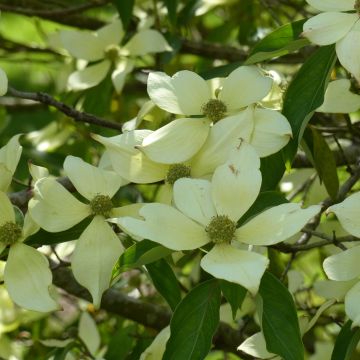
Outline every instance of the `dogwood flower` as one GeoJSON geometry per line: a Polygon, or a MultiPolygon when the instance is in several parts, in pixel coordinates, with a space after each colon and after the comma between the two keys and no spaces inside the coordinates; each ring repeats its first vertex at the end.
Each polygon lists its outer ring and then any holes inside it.
{"type": "Polygon", "coordinates": [[[0,149],[0,191],[6,192],[11,183],[13,175],[15,171],[21,156],[22,148],[19,143],[19,137],[22,135],[14,135],[5,146],[0,149]]]}
{"type": "Polygon", "coordinates": [[[167,164],[177,163],[185,161],[198,152],[204,144],[204,154],[199,161],[203,161],[207,156],[209,149],[214,147],[214,140],[219,146],[215,146],[217,152],[222,151],[226,156],[221,158],[223,163],[227,158],[228,146],[233,147],[240,137],[244,139],[256,147],[259,152],[260,156],[266,156],[278,151],[289,141],[291,134],[291,127],[284,116],[275,111],[253,107],[246,114],[249,118],[244,120],[246,108],[264,98],[270,91],[272,84],[272,78],[265,76],[256,66],[244,66],[236,69],[228,77],[222,81],[222,87],[213,92],[208,82],[195,73],[188,71],[181,71],[170,77],[162,72],[154,72],[149,74],[147,87],[150,98],[160,108],[174,114],[184,114],[192,117],[176,119],[148,136],[143,141],[140,148],[151,160],[167,164]],[[223,150],[222,144],[227,144],[226,151],[223,150]],[[213,128],[209,135],[212,124],[213,128]]]}
{"type": "Polygon", "coordinates": [[[82,69],[71,74],[68,80],[70,88],[74,90],[83,90],[98,85],[106,76],[110,69],[112,69],[112,81],[116,91],[120,93],[124,85],[126,75],[131,72],[134,66],[134,58],[148,54],[172,50],[171,49],[162,34],[155,30],[151,29],[144,29],[135,34],[124,46],[121,45],[124,35],[124,31],[120,19],[116,19],[112,23],[105,26],[95,32],[90,32],[70,30],[64,30],[60,32],[60,38],[63,46],[75,58],[84,60],[91,64],[82,69]]]}
{"type": "Polygon", "coordinates": [[[0,96],[2,96],[6,94],[7,93],[8,85],[8,81],[6,73],[0,68],[0,96]]]}
{"type": "Polygon", "coordinates": [[[11,299],[18,305],[27,309],[42,312],[46,312],[58,310],[59,306],[50,294],[49,289],[52,283],[52,274],[49,268],[49,263],[45,256],[33,248],[23,243],[26,238],[38,231],[39,227],[34,223],[28,213],[25,215],[23,228],[15,222],[15,211],[10,201],[5,193],[0,192],[0,254],[9,245],[9,251],[4,273],[4,282],[11,299]]]}
{"type": "Polygon", "coordinates": [[[109,217],[120,216],[127,213],[128,207],[115,208],[111,200],[122,184],[122,179],[114,172],[93,166],[76,157],[68,156],[64,163],[64,169],[71,182],[82,197],[88,200],[86,204],[76,198],[54,179],[48,178],[41,178],[35,183],[34,196],[29,203],[29,210],[32,217],[41,227],[50,232],[57,232],[67,230],[89,216],[94,217],[78,239],[72,258],[72,270],[77,281],[89,290],[92,296],[95,306],[99,306],[102,294],[109,286],[113,267],[123,250],[120,240],[105,219],[109,217]]]}
{"type": "Polygon", "coordinates": [[[262,276],[268,264],[268,259],[258,253],[237,248],[234,243],[253,245],[271,245],[285,240],[300,230],[319,210],[320,206],[312,206],[305,210],[301,209],[299,204],[283,204],[264,211],[237,229],[237,223],[254,202],[259,193],[261,185],[260,160],[255,150],[243,141],[232,153],[227,162],[216,169],[211,181],[200,179],[180,179],[175,182],[173,192],[174,207],[158,203],[145,204],[138,213],[144,220],[128,217],[124,217],[110,220],[116,223],[129,235],[152,240],[176,251],[200,248],[209,243],[213,243],[214,247],[201,259],[201,267],[215,277],[237,283],[245,287],[252,293],[256,293],[262,276]]]}
{"type": "MultiPolygon", "coordinates": [[[[360,246],[356,246],[337,254],[335,254],[325,259],[323,266],[325,272],[329,279],[343,283],[342,289],[346,295],[345,296],[345,312],[353,322],[353,326],[360,326],[360,308],[359,304],[360,296],[360,281],[356,282],[349,291],[347,284],[352,280],[359,279],[360,273],[359,256],[360,258],[360,246]]],[[[327,212],[334,213],[345,230],[356,237],[360,237],[360,226],[359,222],[360,210],[360,192],[354,193],[356,194],[351,195],[342,202],[328,208],[327,212]]]]}
{"type": "Polygon", "coordinates": [[[336,43],[336,52],[339,60],[343,67],[355,76],[356,79],[360,80],[360,48],[358,45],[360,42],[360,23],[359,19],[360,9],[360,4],[359,0],[306,0],[308,4],[323,12],[305,22],[303,29],[303,36],[307,37],[312,42],[318,45],[327,45],[336,43]]]}

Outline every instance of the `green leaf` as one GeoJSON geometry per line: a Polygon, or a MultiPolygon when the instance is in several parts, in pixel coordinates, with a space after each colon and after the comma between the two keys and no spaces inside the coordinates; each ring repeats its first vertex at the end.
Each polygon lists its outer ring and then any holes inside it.
{"type": "Polygon", "coordinates": [[[336,161],[334,156],[328,144],[320,133],[315,129],[311,127],[313,139],[313,150],[315,166],[318,173],[320,179],[324,184],[328,193],[332,199],[336,199],[338,193],[339,187],[339,181],[337,172],[336,161]]]}
{"type": "Polygon", "coordinates": [[[65,346],[67,347],[57,349],[54,354],[52,358],[54,359],[52,360],[65,360],[70,351],[78,346],[78,344],[74,341],[65,346]]]}
{"type": "Polygon", "coordinates": [[[135,2],[135,0],[112,0],[112,2],[115,6],[117,9],[124,28],[126,30],[131,20],[133,10],[135,2]]]}
{"type": "Polygon", "coordinates": [[[309,44],[308,40],[303,38],[299,40],[299,36],[303,30],[303,25],[306,19],[303,19],[292,23],[286,24],[282,26],[263,38],[262,40],[258,42],[252,50],[249,57],[245,63],[246,65],[252,64],[276,57],[282,56],[295,51],[309,44]]]}
{"type": "Polygon", "coordinates": [[[177,21],[178,25],[180,25],[184,26],[194,18],[196,9],[199,5],[198,0],[188,0],[181,10],[179,12],[177,15],[177,21]]]}
{"type": "Polygon", "coordinates": [[[122,326],[117,329],[116,332],[111,334],[111,338],[104,358],[107,360],[112,360],[125,359],[132,349],[134,345],[135,341],[134,335],[138,332],[138,324],[131,324],[127,326],[122,326]]]}
{"type": "Polygon", "coordinates": [[[304,348],[301,337],[295,305],[292,297],[287,289],[275,276],[266,271],[260,283],[259,293],[262,299],[263,306],[262,317],[262,329],[266,342],[268,351],[281,356],[285,360],[304,360],[304,348]]]}
{"type": "Polygon", "coordinates": [[[53,233],[48,232],[42,229],[41,228],[38,232],[31,236],[26,240],[26,244],[31,245],[51,245],[70,241],[77,240],[85,229],[89,224],[91,220],[89,217],[81,222],[70,229],[64,231],[53,233]]]}
{"type": "Polygon", "coordinates": [[[114,269],[112,276],[113,282],[117,280],[115,279],[123,272],[127,271],[131,269],[140,267],[156,261],[172,253],[173,251],[158,244],[149,240],[145,240],[138,242],[126,249],[119,259],[114,269]]]}
{"type": "Polygon", "coordinates": [[[288,202],[284,195],[282,193],[274,191],[264,191],[266,192],[261,192],[256,200],[246,213],[242,216],[238,223],[239,226],[244,223],[251,218],[269,208],[272,207],[283,204],[288,202]]]}
{"type": "Polygon", "coordinates": [[[350,319],[342,328],[340,332],[337,337],[334,348],[332,354],[331,360],[350,360],[359,342],[360,338],[360,328],[357,327],[351,330],[352,322],[350,319]]]}
{"type": "Polygon", "coordinates": [[[175,26],[177,21],[177,10],[178,0],[163,0],[168,12],[168,17],[169,19],[171,24],[175,26]]]}
{"type": "Polygon", "coordinates": [[[172,269],[168,263],[163,259],[157,261],[147,265],[146,267],[152,280],[155,287],[158,291],[165,299],[173,311],[181,300],[181,292],[179,284],[177,279],[172,269]]]}
{"type": "Polygon", "coordinates": [[[241,306],[245,298],[247,291],[245,288],[240,285],[226,281],[227,280],[220,280],[220,282],[221,290],[224,296],[230,305],[231,306],[233,319],[235,320],[236,315],[237,311],[241,306]]]}
{"type": "Polygon", "coordinates": [[[275,190],[283,176],[285,170],[285,166],[281,150],[280,152],[274,154],[264,158],[261,158],[261,165],[260,169],[262,176],[262,182],[261,191],[268,191],[275,190]]]}
{"type": "Polygon", "coordinates": [[[170,324],[171,334],[170,338],[167,343],[163,360],[183,360],[204,359],[210,350],[212,338],[219,324],[219,313],[221,294],[219,281],[216,279],[212,279],[200,284],[190,291],[184,299],[180,302],[175,311],[170,324]]]}
{"type": "Polygon", "coordinates": [[[91,88],[84,91],[85,98],[83,103],[83,107],[84,111],[92,114],[98,116],[102,116],[109,113],[112,99],[113,90],[113,86],[111,78],[111,72],[106,76],[106,77],[101,83],[96,86],[91,88]]]}
{"type": "Polygon", "coordinates": [[[332,70],[336,60],[335,45],[330,45],[321,47],[304,63],[290,84],[284,98],[283,111],[284,116],[288,119],[292,128],[293,138],[284,149],[284,155],[286,162],[291,163],[296,153],[297,149],[305,128],[313,113],[324,102],[324,95],[329,79],[332,70]]]}

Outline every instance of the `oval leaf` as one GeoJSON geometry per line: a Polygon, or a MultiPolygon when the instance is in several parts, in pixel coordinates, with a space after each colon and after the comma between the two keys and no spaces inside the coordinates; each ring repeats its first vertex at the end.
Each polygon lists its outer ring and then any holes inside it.
{"type": "Polygon", "coordinates": [[[283,114],[288,120],[292,128],[293,134],[293,138],[284,149],[284,154],[285,160],[288,164],[292,162],[303,134],[305,128],[313,113],[324,102],[324,95],[329,79],[332,70],[336,60],[335,45],[330,45],[319,48],[302,66],[290,84],[285,95],[283,107],[283,114]]]}
{"type": "Polygon", "coordinates": [[[158,291],[165,299],[173,311],[181,300],[181,291],[176,277],[172,269],[168,263],[163,259],[157,261],[146,266],[155,287],[158,291]]]}
{"type": "Polygon", "coordinates": [[[171,332],[171,336],[167,343],[163,360],[181,360],[204,359],[210,350],[212,338],[219,324],[219,313],[221,293],[219,280],[213,279],[199,285],[189,292],[185,298],[178,305],[172,318],[170,326],[171,332]]]}
{"type": "Polygon", "coordinates": [[[268,272],[265,272],[260,285],[259,292],[263,301],[262,328],[266,342],[268,351],[272,353],[280,355],[285,360],[304,360],[304,347],[301,338],[297,314],[292,296],[287,289],[275,276],[268,272]]]}
{"type": "Polygon", "coordinates": [[[358,343],[360,339],[360,328],[351,329],[352,321],[349,320],[342,328],[336,340],[332,355],[331,360],[350,360],[352,355],[355,350],[358,343]]]}

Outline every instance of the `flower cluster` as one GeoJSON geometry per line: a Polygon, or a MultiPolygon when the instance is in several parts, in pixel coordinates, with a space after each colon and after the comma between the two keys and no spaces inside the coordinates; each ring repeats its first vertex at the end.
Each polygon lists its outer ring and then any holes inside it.
{"type": "Polygon", "coordinates": [[[358,0],[343,0],[339,1],[319,0],[306,0],[308,4],[323,12],[305,22],[303,36],[307,37],[312,42],[319,45],[327,45],[336,43],[336,52],[340,62],[349,72],[353,74],[358,81],[360,80],[360,48],[354,45],[360,42],[360,23],[359,19],[360,11],[360,4],[358,0]]]}

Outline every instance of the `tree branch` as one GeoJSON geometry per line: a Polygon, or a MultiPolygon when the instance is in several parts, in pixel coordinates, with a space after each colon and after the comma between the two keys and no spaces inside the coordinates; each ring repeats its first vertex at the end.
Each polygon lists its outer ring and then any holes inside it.
{"type": "Polygon", "coordinates": [[[4,4],[0,4],[0,10],[12,12],[24,15],[46,17],[59,17],[71,15],[75,14],[94,8],[103,6],[109,3],[111,0],[91,0],[91,1],[75,6],[66,8],[50,9],[52,10],[47,9],[35,8],[26,8],[22,6],[17,6],[4,4]]]}
{"type": "Polygon", "coordinates": [[[91,124],[96,125],[101,127],[113,129],[121,131],[122,129],[122,124],[117,123],[102,119],[89,113],[79,111],[63,103],[58,101],[49,95],[45,93],[39,92],[36,93],[19,91],[9,86],[8,93],[15,97],[25,99],[31,100],[45,104],[54,107],[77,122],[82,122],[91,124]]]}

